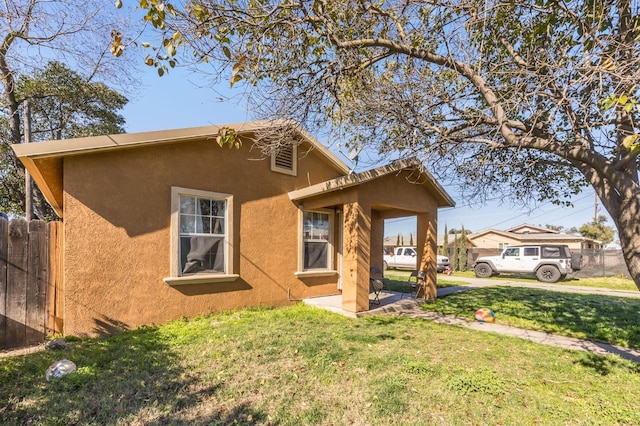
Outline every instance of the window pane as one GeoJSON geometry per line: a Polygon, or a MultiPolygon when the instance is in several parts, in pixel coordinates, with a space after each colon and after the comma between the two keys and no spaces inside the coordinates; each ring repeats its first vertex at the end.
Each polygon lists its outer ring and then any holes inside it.
{"type": "Polygon", "coordinates": [[[193,215],[181,214],[180,217],[180,232],[181,234],[188,233],[194,233],[195,231],[195,216],[193,215]]]}
{"type": "Polygon", "coordinates": [[[225,213],[225,208],[226,202],[224,201],[212,200],[211,215],[213,216],[224,217],[225,213]]]}
{"type": "Polygon", "coordinates": [[[305,212],[303,222],[303,235],[306,240],[329,240],[329,214],[314,212],[305,212]]]}
{"type": "Polygon", "coordinates": [[[179,271],[181,275],[203,273],[225,272],[225,224],[226,200],[217,200],[187,195],[180,195],[179,204],[180,211],[178,227],[179,231],[179,271]]]}
{"type": "Polygon", "coordinates": [[[180,213],[196,214],[195,213],[195,197],[182,195],[180,197],[180,213]]]}
{"type": "Polygon", "coordinates": [[[217,234],[215,235],[224,234],[224,219],[218,218],[212,218],[212,223],[211,234],[217,234]]]}
{"type": "Polygon", "coordinates": [[[519,252],[519,248],[510,248],[505,251],[505,256],[519,256],[520,250],[519,252]]]}
{"type": "Polygon", "coordinates": [[[328,269],[328,243],[322,242],[305,242],[304,247],[304,269],[328,269]]]}
{"type": "Polygon", "coordinates": [[[203,216],[209,216],[211,213],[211,201],[206,199],[200,199],[202,198],[198,199],[200,209],[198,213],[203,216]]]}
{"type": "Polygon", "coordinates": [[[304,252],[303,267],[305,270],[310,269],[328,269],[330,263],[329,258],[330,246],[329,248],[330,232],[330,216],[328,213],[314,212],[304,212],[303,217],[303,230],[304,252]]]}
{"type": "Polygon", "coordinates": [[[199,218],[198,223],[199,227],[198,229],[198,233],[203,233],[210,234],[211,232],[211,217],[207,216],[204,216],[199,218]]]}
{"type": "Polygon", "coordinates": [[[224,237],[200,236],[186,236],[180,238],[180,263],[182,275],[192,274],[202,272],[206,273],[219,272],[224,272],[224,237]]]}

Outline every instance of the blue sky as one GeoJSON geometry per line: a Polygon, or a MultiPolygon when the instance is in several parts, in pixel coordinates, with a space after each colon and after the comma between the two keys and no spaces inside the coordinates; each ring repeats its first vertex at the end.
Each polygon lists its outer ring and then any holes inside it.
{"type": "MultiPolygon", "coordinates": [[[[252,118],[247,113],[245,108],[237,102],[219,102],[220,93],[228,95],[232,93],[224,83],[214,89],[206,87],[198,87],[199,78],[185,70],[175,69],[160,79],[153,68],[148,68],[139,76],[143,87],[135,97],[131,96],[129,104],[121,111],[127,122],[126,129],[128,133],[136,132],[219,124],[244,121],[252,118]]],[[[438,227],[439,234],[443,232],[445,225],[450,229],[464,227],[476,232],[492,228],[504,229],[524,223],[536,225],[559,225],[566,228],[577,227],[593,220],[595,209],[595,199],[593,190],[588,189],[574,198],[574,208],[559,207],[546,203],[533,210],[524,207],[512,206],[508,203],[493,202],[479,206],[465,206],[464,200],[459,198],[454,187],[446,187],[457,204],[456,208],[439,210],[438,227]]],[[[385,222],[385,235],[396,235],[400,233],[407,236],[411,233],[415,234],[416,225],[414,217],[389,221],[385,222]]],[[[334,151],[340,158],[349,163],[348,159],[341,153],[334,151]]],[[[605,214],[603,207],[599,205],[599,214],[605,214]]],[[[613,222],[609,219],[608,225],[613,226],[613,222]]]]}

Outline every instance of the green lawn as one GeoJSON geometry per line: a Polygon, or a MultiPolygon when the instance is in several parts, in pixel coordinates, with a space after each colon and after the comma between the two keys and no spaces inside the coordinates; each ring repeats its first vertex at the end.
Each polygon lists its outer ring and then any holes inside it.
{"type": "MultiPolygon", "coordinates": [[[[581,278],[570,276],[568,278],[557,283],[559,285],[588,287],[599,288],[606,288],[614,290],[639,291],[632,279],[620,276],[606,277],[581,278]]],[[[452,285],[463,285],[469,282],[464,278],[475,278],[474,272],[470,270],[463,272],[458,271],[449,276],[442,274],[438,274],[438,286],[441,287],[452,285]]],[[[541,284],[534,275],[503,274],[491,277],[487,279],[498,281],[502,281],[506,280],[520,282],[525,282],[541,284]]],[[[410,271],[398,270],[386,270],[384,276],[393,280],[404,281],[409,277],[410,271]]]]}
{"type": "MultiPolygon", "coordinates": [[[[410,271],[396,270],[387,270],[384,275],[388,282],[388,289],[399,292],[408,291],[405,285],[410,275],[410,271]]],[[[441,288],[443,287],[464,285],[469,283],[463,279],[465,278],[452,277],[441,274],[438,274],[437,279],[437,286],[441,288]]]]}
{"type": "MultiPolygon", "coordinates": [[[[628,425],[640,424],[640,365],[618,359],[536,344],[528,341],[405,317],[371,317],[352,319],[299,304],[288,308],[239,311],[128,331],[116,336],[74,341],[74,348],[0,359],[0,425],[189,425],[196,424],[219,425],[521,425],[613,424],[628,425]],[[50,383],[43,378],[48,365],[65,357],[77,363],[77,372],[50,383]]],[[[495,304],[499,322],[506,318],[507,299],[515,294],[496,293],[487,295],[495,304]]],[[[587,332],[589,322],[615,323],[620,316],[609,310],[590,321],[576,322],[575,329],[587,332]]],[[[560,301],[546,312],[571,311],[572,300],[560,295],[560,301]]],[[[521,312],[536,312],[534,304],[521,312]]],[[[604,298],[602,304],[619,303],[604,298]]],[[[473,301],[484,305],[489,299],[473,301]]],[[[509,315],[519,315],[516,307],[509,315]]]]}
{"type": "Polygon", "coordinates": [[[538,289],[510,287],[488,287],[453,294],[425,304],[422,309],[473,319],[477,308],[490,308],[496,315],[496,322],[524,329],[535,330],[561,335],[610,343],[640,350],[640,299],[589,295],[546,291],[538,289]]]}
{"type": "MultiPolygon", "coordinates": [[[[619,276],[586,278],[569,276],[568,278],[555,284],[560,285],[605,288],[616,290],[639,291],[632,279],[619,276]]],[[[498,281],[505,281],[503,280],[526,282],[541,284],[534,275],[502,274],[497,276],[493,276],[487,279],[498,281]]],[[[454,279],[462,282],[466,278],[475,278],[474,271],[466,271],[464,272],[456,272],[451,276],[447,276],[444,280],[454,279]]],[[[398,271],[387,271],[388,275],[398,271]]],[[[440,282],[440,273],[439,280],[440,282]]]]}

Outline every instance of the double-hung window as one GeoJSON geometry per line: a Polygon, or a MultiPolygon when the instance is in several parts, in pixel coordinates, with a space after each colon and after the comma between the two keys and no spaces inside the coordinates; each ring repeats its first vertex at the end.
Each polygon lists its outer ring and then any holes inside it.
{"type": "Polygon", "coordinates": [[[332,258],[333,254],[332,243],[333,213],[326,211],[302,211],[302,257],[301,265],[302,271],[327,271],[332,269],[332,258]]]}
{"type": "Polygon", "coordinates": [[[226,194],[172,187],[172,252],[171,276],[164,281],[173,284],[231,280],[237,277],[232,275],[230,245],[232,228],[230,222],[233,196],[226,194]]]}

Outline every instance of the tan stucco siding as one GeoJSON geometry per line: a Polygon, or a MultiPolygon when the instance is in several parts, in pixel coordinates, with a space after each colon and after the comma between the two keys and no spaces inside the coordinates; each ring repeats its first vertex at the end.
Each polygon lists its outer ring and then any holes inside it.
{"type": "Polygon", "coordinates": [[[271,172],[269,160],[249,161],[259,155],[250,151],[248,142],[239,150],[221,149],[211,140],[66,157],[64,161],[65,271],[65,334],[90,335],[144,324],[159,323],[184,316],[256,305],[286,305],[288,288],[295,297],[307,297],[335,292],[337,276],[301,280],[295,277],[299,234],[298,209],[287,197],[288,191],[337,177],[339,173],[314,154],[299,148],[298,177],[271,172]],[[168,286],[161,280],[170,275],[170,215],[172,186],[233,195],[233,273],[241,275],[235,282],[176,286],[168,286]]]}
{"type": "Polygon", "coordinates": [[[519,239],[511,238],[507,236],[500,234],[490,233],[477,237],[471,236],[470,235],[469,240],[473,245],[475,247],[479,248],[483,248],[498,249],[500,244],[506,244],[510,246],[522,244],[519,239]]]}

